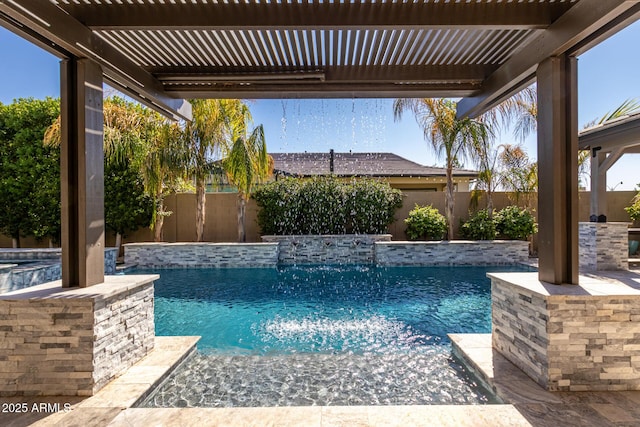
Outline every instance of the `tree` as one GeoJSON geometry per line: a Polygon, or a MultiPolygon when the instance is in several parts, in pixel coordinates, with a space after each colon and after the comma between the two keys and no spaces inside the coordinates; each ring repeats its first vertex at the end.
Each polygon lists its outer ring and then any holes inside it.
{"type": "Polygon", "coordinates": [[[116,247],[119,254],[123,237],[128,233],[150,225],[154,208],[153,199],[146,194],[142,177],[138,169],[134,168],[129,161],[114,162],[105,164],[104,191],[105,227],[116,234],[116,247]]]}
{"type": "Polygon", "coordinates": [[[42,145],[42,139],[45,131],[55,120],[59,113],[59,101],[51,98],[41,100],[29,99],[16,99],[11,105],[0,105],[0,198],[4,207],[0,210],[0,231],[12,238],[14,247],[20,247],[20,236],[33,235],[39,238],[48,237],[53,240],[59,240],[60,219],[59,176],[59,157],[55,150],[42,145]]]}
{"type": "Polygon", "coordinates": [[[453,168],[456,161],[465,158],[479,145],[489,137],[489,131],[486,122],[469,118],[457,119],[456,102],[446,99],[424,99],[396,99],[394,103],[394,116],[396,120],[400,119],[405,110],[409,110],[413,113],[418,124],[423,130],[425,139],[430,142],[433,149],[438,156],[444,156],[446,167],[445,212],[448,224],[448,238],[453,239],[454,188],[453,183],[453,168]]]}
{"type": "MultiPolygon", "coordinates": [[[[186,152],[178,125],[170,122],[159,114],[137,104],[116,96],[104,99],[104,142],[105,164],[105,187],[117,184],[106,181],[112,178],[116,179],[115,175],[109,175],[106,171],[132,168],[138,171],[143,180],[145,192],[153,201],[155,208],[152,213],[151,224],[155,241],[162,241],[162,228],[164,217],[172,214],[164,208],[164,197],[177,188],[185,175],[186,159],[186,152]]],[[[131,194],[121,194],[113,193],[109,206],[130,206],[134,211],[146,210],[144,206],[133,206],[128,203],[137,200],[146,205],[146,200],[131,198],[131,194]]],[[[56,146],[60,145],[60,117],[48,130],[44,136],[45,143],[56,146]]],[[[119,225],[107,223],[107,228],[116,230],[116,242],[120,241],[122,233],[134,230],[124,230],[119,225]]],[[[105,212],[106,217],[113,218],[109,213],[105,212]]],[[[136,216],[135,212],[130,214],[136,216]]]]}
{"type": "Polygon", "coordinates": [[[502,169],[500,176],[500,183],[505,190],[512,192],[516,203],[523,199],[528,207],[531,202],[531,197],[537,190],[538,181],[537,168],[537,162],[530,160],[525,150],[519,145],[504,144],[499,159],[502,169]]]}
{"type": "Polygon", "coordinates": [[[236,186],[238,190],[238,242],[246,242],[245,223],[245,215],[246,203],[251,196],[255,185],[262,182],[271,175],[273,167],[273,159],[267,154],[267,150],[263,127],[262,124],[253,130],[249,136],[246,135],[246,126],[239,126],[234,129],[233,142],[228,154],[222,163],[230,183],[236,186]]]}
{"type": "Polygon", "coordinates": [[[233,137],[235,128],[242,128],[246,122],[250,120],[248,107],[240,100],[216,99],[198,100],[190,100],[193,107],[193,117],[191,121],[185,123],[183,133],[185,142],[190,158],[187,172],[195,179],[196,195],[196,241],[202,241],[204,236],[206,198],[205,197],[207,180],[219,173],[219,161],[225,156],[227,151],[235,141],[233,137]]]}

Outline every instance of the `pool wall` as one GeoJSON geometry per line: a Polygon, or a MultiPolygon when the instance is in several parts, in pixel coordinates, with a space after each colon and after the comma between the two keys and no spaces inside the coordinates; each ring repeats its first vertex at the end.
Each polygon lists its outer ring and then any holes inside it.
{"type": "MultiPolygon", "coordinates": [[[[60,279],[61,275],[61,248],[26,248],[22,249],[0,248],[0,264],[11,267],[0,268],[0,294],[60,279]]],[[[117,248],[106,248],[104,252],[104,270],[106,275],[112,275],[116,273],[116,266],[117,248]]]]}
{"type": "Polygon", "coordinates": [[[278,243],[248,243],[244,244],[234,243],[152,243],[133,243],[125,245],[125,263],[137,265],[141,267],[160,268],[216,268],[237,267],[241,268],[250,267],[272,267],[278,264],[278,243]]]}
{"type": "Polygon", "coordinates": [[[381,235],[326,235],[318,236],[314,235],[282,236],[271,235],[262,237],[263,242],[278,243],[278,264],[283,265],[310,264],[371,264],[376,262],[376,249],[378,243],[391,241],[392,236],[388,234],[381,235]]]}
{"type": "Polygon", "coordinates": [[[390,242],[391,235],[327,235],[325,236],[264,236],[265,243],[232,244],[210,243],[134,243],[125,245],[125,260],[127,264],[135,264],[140,267],[159,268],[189,268],[202,267],[211,268],[240,267],[275,267],[279,265],[326,264],[375,264],[383,266],[502,265],[522,263],[528,260],[528,241],[463,241],[441,242],[390,242]]]}

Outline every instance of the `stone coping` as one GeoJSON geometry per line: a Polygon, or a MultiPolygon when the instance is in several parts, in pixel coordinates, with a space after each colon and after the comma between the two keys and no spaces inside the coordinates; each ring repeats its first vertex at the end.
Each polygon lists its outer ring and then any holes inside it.
{"type": "Polygon", "coordinates": [[[625,295],[636,296],[640,295],[640,275],[629,271],[625,274],[602,276],[585,276],[581,275],[579,278],[579,285],[557,285],[545,282],[539,280],[537,272],[513,272],[511,273],[488,273],[487,277],[505,284],[524,289],[531,292],[544,296],[598,296],[625,295]]]}
{"type": "Polygon", "coordinates": [[[13,291],[0,295],[0,300],[9,300],[13,301],[22,300],[35,300],[60,298],[75,299],[91,299],[96,301],[103,300],[147,284],[155,280],[159,279],[160,275],[155,274],[149,275],[126,275],[105,276],[105,281],[99,284],[83,288],[62,288],[62,281],[58,280],[34,286],[13,291]]]}
{"type": "Polygon", "coordinates": [[[375,244],[384,245],[423,245],[427,244],[432,245],[465,245],[483,243],[495,243],[499,244],[503,243],[520,242],[519,240],[441,240],[437,241],[419,240],[417,241],[400,241],[378,242],[375,244]]]}
{"type": "Polygon", "coordinates": [[[291,235],[266,235],[260,236],[264,239],[281,240],[300,238],[345,238],[360,237],[374,239],[391,239],[393,235],[389,234],[302,234],[298,235],[295,234],[291,235]]]}
{"type": "Polygon", "coordinates": [[[135,243],[126,243],[124,247],[137,247],[160,246],[165,246],[184,247],[189,246],[193,247],[200,246],[204,246],[208,247],[211,246],[215,247],[236,246],[245,246],[249,247],[254,246],[265,246],[267,247],[277,245],[277,243],[269,242],[251,242],[247,243],[231,242],[227,243],[211,242],[139,242],[135,243]]]}
{"type": "Polygon", "coordinates": [[[12,268],[17,267],[17,264],[0,264],[0,271],[12,269],[12,268]]]}

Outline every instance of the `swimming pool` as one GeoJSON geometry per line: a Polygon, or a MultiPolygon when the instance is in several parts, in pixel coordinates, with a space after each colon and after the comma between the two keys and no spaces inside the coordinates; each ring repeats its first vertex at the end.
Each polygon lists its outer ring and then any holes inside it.
{"type": "MultiPolygon", "coordinates": [[[[481,388],[451,356],[447,333],[490,333],[490,282],[485,276],[488,271],[516,270],[512,267],[407,267],[387,268],[368,266],[314,266],[271,269],[193,269],[159,270],[161,277],[155,284],[156,335],[201,335],[197,353],[176,370],[141,406],[221,406],[340,405],[491,403],[496,399],[481,388]]],[[[149,273],[147,269],[131,273],[149,273]]]]}

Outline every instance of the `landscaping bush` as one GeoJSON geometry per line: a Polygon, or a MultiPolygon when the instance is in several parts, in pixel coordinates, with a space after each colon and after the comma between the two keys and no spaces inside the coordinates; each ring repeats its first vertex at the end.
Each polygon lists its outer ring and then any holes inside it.
{"type": "Polygon", "coordinates": [[[257,189],[252,196],[256,201],[260,208],[257,214],[257,221],[263,235],[277,235],[300,234],[298,228],[298,222],[300,214],[299,193],[302,183],[299,179],[285,178],[265,185],[257,189]]]}
{"type": "Polygon", "coordinates": [[[461,232],[464,237],[470,240],[494,240],[497,234],[495,220],[489,216],[488,211],[484,210],[480,210],[473,215],[465,222],[461,225],[461,232]]]}
{"type": "Polygon", "coordinates": [[[392,189],[388,184],[380,181],[359,179],[353,181],[346,188],[347,211],[349,219],[348,228],[348,232],[360,234],[381,234],[386,232],[388,225],[394,221],[394,217],[396,210],[402,206],[402,192],[396,189],[392,189]]]}
{"type": "Polygon", "coordinates": [[[311,234],[315,235],[328,234],[344,234],[346,231],[346,202],[345,185],[334,178],[330,178],[318,177],[305,181],[299,190],[298,195],[300,207],[300,213],[298,222],[299,230],[299,234],[311,234]]]}
{"type": "Polygon", "coordinates": [[[269,183],[258,189],[253,196],[259,206],[258,221],[262,234],[289,235],[312,234],[332,234],[357,233],[378,234],[385,233],[389,224],[393,222],[395,211],[402,205],[402,195],[400,191],[391,188],[387,183],[365,179],[358,179],[348,184],[333,177],[319,177],[311,179],[300,179],[288,178],[269,183]]]}
{"type": "Polygon", "coordinates": [[[508,206],[495,214],[494,218],[497,232],[505,238],[516,240],[527,240],[529,236],[536,232],[537,228],[533,215],[526,209],[521,209],[517,206],[508,206]]]}
{"type": "Polygon", "coordinates": [[[407,237],[411,240],[425,239],[430,240],[441,240],[444,236],[447,230],[447,225],[445,217],[435,208],[431,206],[422,206],[416,205],[414,209],[410,211],[407,219],[405,219],[407,237]]]}
{"type": "Polygon", "coordinates": [[[624,208],[624,210],[628,213],[630,218],[632,221],[636,221],[640,220],[640,192],[638,192],[634,197],[632,200],[632,204],[629,206],[624,208]]]}

